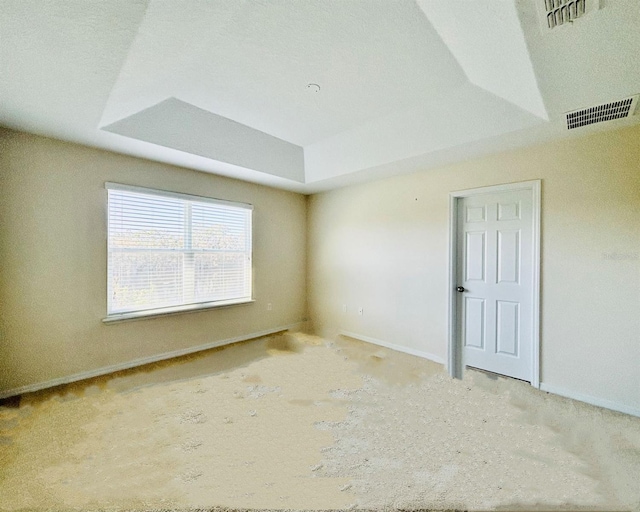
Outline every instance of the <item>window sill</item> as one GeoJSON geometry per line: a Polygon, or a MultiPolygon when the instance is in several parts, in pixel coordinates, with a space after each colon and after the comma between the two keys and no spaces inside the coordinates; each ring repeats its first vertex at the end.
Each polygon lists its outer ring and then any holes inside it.
{"type": "Polygon", "coordinates": [[[254,299],[236,299],[231,300],[211,302],[155,309],[117,314],[110,315],[102,319],[103,323],[108,324],[128,321],[148,319],[158,317],[187,313],[199,311],[254,303],[254,299]]]}

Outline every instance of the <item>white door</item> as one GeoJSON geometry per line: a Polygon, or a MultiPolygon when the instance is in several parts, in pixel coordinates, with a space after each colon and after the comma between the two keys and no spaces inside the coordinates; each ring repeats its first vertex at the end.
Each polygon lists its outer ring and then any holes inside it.
{"type": "Polygon", "coordinates": [[[533,210],[531,190],[514,190],[476,195],[462,198],[458,201],[457,252],[457,304],[458,332],[461,339],[463,365],[482,369],[531,382],[532,378],[532,341],[533,254],[533,210]]]}

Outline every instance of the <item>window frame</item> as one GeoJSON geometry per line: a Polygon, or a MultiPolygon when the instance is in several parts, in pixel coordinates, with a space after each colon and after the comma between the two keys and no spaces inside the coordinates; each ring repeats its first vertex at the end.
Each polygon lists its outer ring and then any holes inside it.
{"type": "MultiPolygon", "coordinates": [[[[105,182],[105,187],[107,191],[106,212],[107,221],[106,244],[107,294],[106,301],[107,316],[101,320],[106,324],[124,321],[157,317],[210,309],[250,304],[255,302],[253,294],[253,204],[225,200],[203,196],[175,192],[110,182],[105,182]],[[249,246],[248,251],[250,276],[249,277],[249,298],[245,297],[234,299],[225,299],[213,301],[191,303],[133,311],[109,313],[112,287],[109,273],[110,263],[110,223],[108,190],[123,191],[176,199],[180,200],[229,206],[249,211],[249,246]]],[[[191,232],[191,225],[188,231],[191,232]]]]}

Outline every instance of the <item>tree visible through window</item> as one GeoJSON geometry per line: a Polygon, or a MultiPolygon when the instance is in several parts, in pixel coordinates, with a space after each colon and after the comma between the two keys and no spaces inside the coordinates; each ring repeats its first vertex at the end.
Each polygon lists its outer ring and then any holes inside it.
{"type": "Polygon", "coordinates": [[[108,183],[108,311],[109,315],[204,303],[217,303],[240,302],[251,299],[251,205],[232,203],[211,199],[137,188],[108,183]]]}

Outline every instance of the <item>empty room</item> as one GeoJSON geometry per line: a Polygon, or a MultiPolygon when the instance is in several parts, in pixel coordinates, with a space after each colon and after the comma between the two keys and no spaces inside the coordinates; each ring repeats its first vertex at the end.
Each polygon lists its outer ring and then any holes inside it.
{"type": "Polygon", "coordinates": [[[0,511],[303,510],[527,510],[640,511],[640,3],[629,0],[0,0],[0,511]]]}

